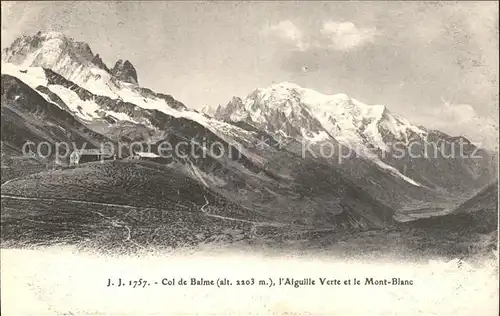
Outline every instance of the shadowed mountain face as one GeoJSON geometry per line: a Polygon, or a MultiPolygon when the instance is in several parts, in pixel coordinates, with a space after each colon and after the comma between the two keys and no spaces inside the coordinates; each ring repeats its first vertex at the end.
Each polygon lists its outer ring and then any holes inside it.
{"type": "Polygon", "coordinates": [[[59,33],[38,33],[34,36],[21,38],[2,53],[2,159],[10,168],[1,171],[10,181],[2,186],[2,191],[19,198],[27,198],[24,203],[70,200],[133,207],[141,212],[145,209],[154,209],[160,212],[192,212],[195,219],[206,202],[212,215],[223,221],[237,220],[244,224],[272,223],[271,227],[290,227],[302,229],[325,229],[340,233],[394,227],[394,211],[421,207],[425,204],[447,206],[465,198],[465,193],[491,180],[492,174],[483,160],[446,158],[446,154],[459,140],[466,154],[488,155],[467,141],[412,125],[406,120],[393,114],[383,106],[366,105],[344,95],[327,96],[287,83],[256,90],[245,99],[235,98],[225,107],[219,107],[213,117],[191,110],[170,95],[156,92],[138,85],[137,71],[130,62],[119,60],[112,69],[84,43],[77,42],[59,33]],[[98,148],[104,144],[113,147],[119,160],[100,164],[83,164],[76,168],[68,168],[68,155],[61,157],[68,150],[55,145],[65,143],[77,148],[98,148]],[[135,155],[132,146],[137,145],[154,154],[160,154],[164,144],[168,144],[167,159],[147,163],[128,159],[135,155]],[[27,141],[34,146],[46,142],[53,154],[42,157],[23,155],[27,141]],[[435,158],[409,158],[408,151],[420,153],[432,142],[444,144],[435,158]],[[391,151],[389,144],[403,141],[402,158],[382,154],[391,151]],[[322,154],[326,145],[339,150],[326,157],[322,154]],[[49,164],[57,164],[65,170],[47,171],[49,164]],[[123,147],[121,154],[115,150],[123,147]]]}
{"type": "MultiPolygon", "coordinates": [[[[79,148],[85,144],[90,148],[97,148],[101,143],[110,142],[110,139],[89,129],[69,113],[54,103],[48,101],[37,92],[17,78],[9,75],[2,75],[1,79],[2,87],[1,89],[2,97],[1,115],[2,141],[20,150],[29,142],[33,143],[30,148],[34,151],[34,147],[42,142],[46,142],[55,146],[56,142],[63,142],[67,144],[73,144],[79,148]]],[[[51,147],[50,151],[55,152],[55,147],[51,147]]],[[[66,149],[61,147],[61,150],[66,149]]]]}
{"type": "Polygon", "coordinates": [[[56,102],[50,102],[41,95],[39,91],[34,90],[17,78],[9,75],[2,75],[1,80],[2,85],[1,92],[1,130],[2,152],[2,183],[11,179],[28,174],[43,171],[50,168],[67,163],[70,153],[77,148],[98,148],[103,143],[113,143],[109,138],[90,129],[72,115],[65,110],[65,104],[55,95],[50,95],[56,102]]]}

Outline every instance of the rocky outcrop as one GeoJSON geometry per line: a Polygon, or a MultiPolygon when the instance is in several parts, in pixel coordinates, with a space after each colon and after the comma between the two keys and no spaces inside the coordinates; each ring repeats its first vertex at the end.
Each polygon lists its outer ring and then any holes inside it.
{"type": "Polygon", "coordinates": [[[219,105],[216,110],[214,114],[214,116],[218,119],[226,121],[230,121],[230,118],[231,114],[237,111],[244,109],[244,107],[242,99],[234,96],[229,103],[225,106],[223,106],[219,105]]]}
{"type": "Polygon", "coordinates": [[[115,65],[110,71],[111,74],[118,79],[124,82],[138,84],[137,72],[133,65],[127,60],[123,61],[121,59],[117,61],[115,65]]]}

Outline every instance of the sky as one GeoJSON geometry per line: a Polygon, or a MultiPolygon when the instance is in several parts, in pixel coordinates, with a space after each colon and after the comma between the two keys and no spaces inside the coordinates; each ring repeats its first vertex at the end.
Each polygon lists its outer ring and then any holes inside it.
{"type": "Polygon", "coordinates": [[[197,2],[193,1],[175,2],[146,1],[136,2],[24,2],[2,2],[2,48],[7,47],[20,35],[32,35],[39,31],[60,31],[78,41],[86,41],[110,68],[119,59],[129,59],[138,71],[139,84],[159,92],[170,94],[191,108],[225,104],[234,96],[244,97],[255,89],[286,81],[327,94],[344,93],[367,104],[383,104],[393,112],[404,116],[414,123],[456,135],[462,135],[486,147],[498,146],[498,93],[499,51],[498,2],[343,2],[339,1],[269,2],[197,2]]]}

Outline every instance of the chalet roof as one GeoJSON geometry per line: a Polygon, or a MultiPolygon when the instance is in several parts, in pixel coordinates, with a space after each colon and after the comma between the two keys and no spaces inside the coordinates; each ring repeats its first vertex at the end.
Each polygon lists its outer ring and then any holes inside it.
{"type": "Polygon", "coordinates": [[[96,149],[77,149],[73,151],[77,153],[80,155],[108,155],[112,154],[112,151],[110,150],[96,149]]]}
{"type": "Polygon", "coordinates": [[[140,157],[149,158],[159,158],[160,156],[154,153],[150,152],[135,152],[134,154],[140,157]]]}

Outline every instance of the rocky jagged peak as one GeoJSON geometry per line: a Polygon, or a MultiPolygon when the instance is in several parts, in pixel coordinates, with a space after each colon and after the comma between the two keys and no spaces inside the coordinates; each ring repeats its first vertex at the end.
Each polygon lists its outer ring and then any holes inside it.
{"type": "Polygon", "coordinates": [[[96,54],[91,61],[93,64],[102,69],[108,71],[106,72],[110,72],[109,68],[106,65],[103,61],[99,54],[96,54]]]}
{"type": "MultiPolygon", "coordinates": [[[[51,41],[57,41],[66,44],[73,41],[73,39],[67,36],[60,32],[51,31],[47,32],[38,31],[34,36],[23,36],[24,42],[28,42],[33,47],[37,47],[44,43],[51,41]]],[[[82,42],[76,42],[77,46],[83,51],[90,51],[90,47],[86,43],[82,42]]]]}
{"type": "Polygon", "coordinates": [[[234,96],[229,103],[225,106],[223,106],[219,105],[215,111],[214,116],[215,117],[222,120],[229,120],[232,113],[234,113],[243,110],[244,106],[242,99],[238,97],[234,96]]]}
{"type": "Polygon", "coordinates": [[[237,106],[242,104],[243,103],[241,98],[236,96],[233,96],[233,97],[229,103],[228,105],[230,105],[237,106]]]}
{"type": "Polygon", "coordinates": [[[205,105],[201,107],[200,112],[201,112],[207,115],[212,116],[215,114],[215,110],[209,105],[205,105]]]}
{"type": "Polygon", "coordinates": [[[83,42],[74,42],[73,45],[73,49],[75,54],[77,54],[77,56],[81,57],[85,60],[93,60],[91,59],[95,56],[94,55],[90,47],[87,43],[83,42]]]}
{"type": "Polygon", "coordinates": [[[138,84],[137,72],[133,65],[127,60],[123,61],[122,59],[118,60],[114,66],[110,71],[110,73],[118,79],[125,82],[133,83],[138,84]]]}

